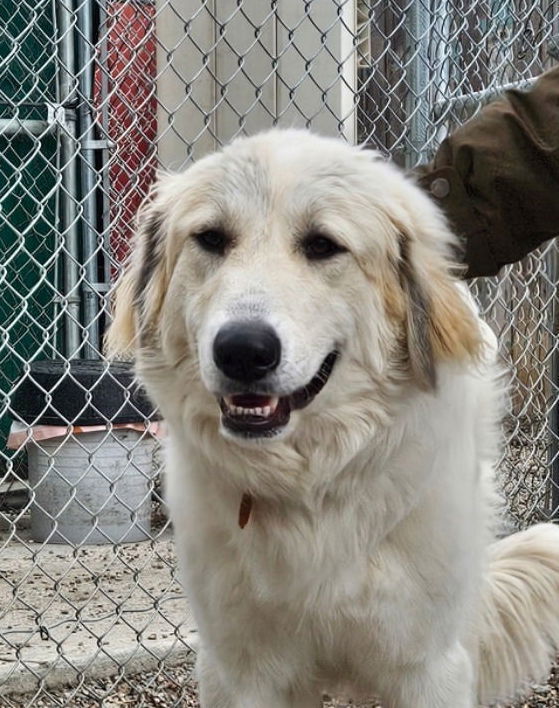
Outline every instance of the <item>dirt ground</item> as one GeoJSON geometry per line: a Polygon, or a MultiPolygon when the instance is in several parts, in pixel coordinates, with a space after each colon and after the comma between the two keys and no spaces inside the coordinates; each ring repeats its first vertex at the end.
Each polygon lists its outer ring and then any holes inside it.
{"type": "MultiPolygon", "coordinates": [[[[18,523],[16,536],[10,523],[3,522],[0,527],[0,705],[31,706],[47,705],[90,706],[99,704],[91,701],[91,687],[83,685],[83,677],[108,676],[126,667],[127,673],[153,669],[159,659],[174,667],[187,653],[193,624],[176,572],[176,559],[170,529],[159,530],[154,540],[120,545],[99,545],[75,547],[59,544],[40,544],[32,541],[26,519],[18,523]],[[67,701],[62,691],[56,699],[47,699],[47,687],[60,685],[62,681],[73,681],[80,689],[67,701]],[[21,693],[31,689],[43,677],[43,691],[7,702],[6,695],[15,690],[21,693]]],[[[127,688],[118,675],[109,686],[116,700],[127,688]]]]}

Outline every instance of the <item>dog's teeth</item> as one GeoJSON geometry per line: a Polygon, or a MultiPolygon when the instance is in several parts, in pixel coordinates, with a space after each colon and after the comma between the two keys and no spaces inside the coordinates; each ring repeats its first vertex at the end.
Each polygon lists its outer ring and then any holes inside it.
{"type": "Polygon", "coordinates": [[[233,396],[224,396],[223,399],[230,415],[237,416],[252,416],[264,418],[267,418],[274,414],[279,402],[279,397],[272,397],[270,400],[270,404],[265,406],[245,407],[238,406],[233,403],[233,396]]]}

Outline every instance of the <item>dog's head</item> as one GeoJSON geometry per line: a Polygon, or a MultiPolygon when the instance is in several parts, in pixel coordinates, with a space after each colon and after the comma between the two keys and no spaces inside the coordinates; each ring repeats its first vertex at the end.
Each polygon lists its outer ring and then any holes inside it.
{"type": "Polygon", "coordinates": [[[435,387],[438,362],[475,356],[480,338],[475,317],[460,295],[451,271],[452,237],[438,211],[421,191],[397,170],[372,153],[303,132],[278,130],[234,142],[229,147],[196,163],[183,174],[162,177],[140,215],[137,241],[126,273],[117,291],[115,318],[108,337],[111,351],[133,350],[141,377],[167,417],[177,419],[194,396],[197,409],[229,440],[270,442],[293,435],[307,420],[333,420],[386,397],[386,389],[405,385],[429,391],[435,387]]]}

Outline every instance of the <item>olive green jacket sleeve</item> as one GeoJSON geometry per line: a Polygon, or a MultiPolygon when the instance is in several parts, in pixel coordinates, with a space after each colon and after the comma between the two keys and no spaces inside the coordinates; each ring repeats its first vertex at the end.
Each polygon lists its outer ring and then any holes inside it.
{"type": "Polygon", "coordinates": [[[443,141],[432,163],[418,169],[420,185],[430,193],[443,209],[455,231],[463,239],[468,277],[496,274],[503,265],[519,260],[543,242],[559,234],[559,66],[542,76],[529,92],[507,91],[502,98],[489,104],[476,116],[443,141]]]}

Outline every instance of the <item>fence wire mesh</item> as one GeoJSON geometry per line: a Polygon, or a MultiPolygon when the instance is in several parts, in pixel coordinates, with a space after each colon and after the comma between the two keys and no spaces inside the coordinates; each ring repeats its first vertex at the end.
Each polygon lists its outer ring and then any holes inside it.
{"type": "MultiPolygon", "coordinates": [[[[429,159],[440,140],[508,85],[527,87],[559,58],[559,6],[552,0],[3,0],[0,9],[0,640],[0,704],[19,706],[68,705],[196,705],[190,677],[192,627],[176,576],[174,550],[159,481],[160,464],[158,423],[123,377],[102,358],[102,335],[108,320],[110,290],[128,253],[134,215],[160,168],[176,170],[235,137],[275,125],[303,126],[377,148],[407,168],[429,159]],[[86,374],[80,360],[96,371],[86,374]]],[[[513,378],[513,394],[506,426],[506,449],[500,468],[512,520],[520,526],[556,516],[559,508],[557,303],[557,246],[553,241],[523,262],[472,286],[486,316],[498,334],[513,378]]]]}

